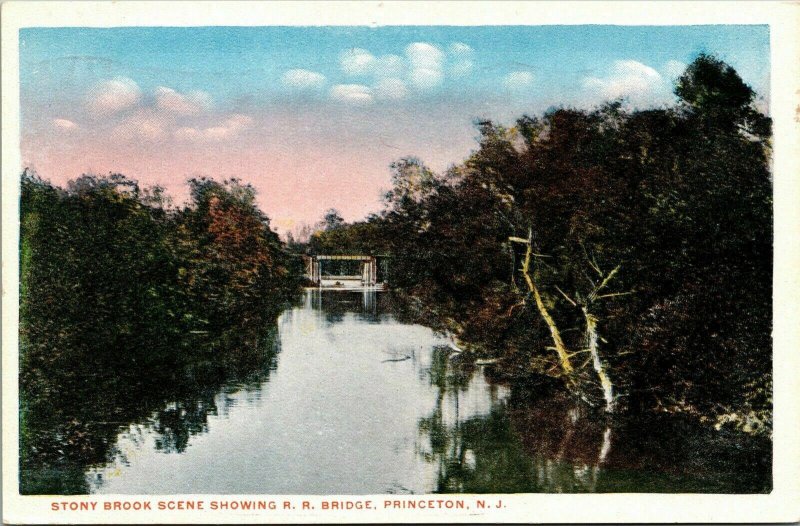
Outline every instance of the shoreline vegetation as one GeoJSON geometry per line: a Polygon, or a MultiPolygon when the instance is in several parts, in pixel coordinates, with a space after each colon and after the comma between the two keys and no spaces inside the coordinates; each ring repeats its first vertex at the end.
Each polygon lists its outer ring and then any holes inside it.
{"type": "Polygon", "coordinates": [[[359,253],[368,250],[392,255],[390,279],[394,294],[411,319],[455,336],[454,344],[474,359],[493,361],[511,382],[534,376],[553,378],[581,401],[605,413],[683,412],[716,427],[730,426],[752,434],[771,435],[772,351],[771,333],[772,241],[771,120],[756,108],[756,95],[732,68],[712,55],[700,54],[675,83],[676,105],[667,108],[627,111],[619,100],[588,111],[565,108],[552,109],[537,117],[523,116],[510,128],[481,120],[477,147],[466,160],[437,175],[414,157],[393,163],[392,189],[385,195],[385,211],[358,222],[344,225],[333,210],[307,244],[294,247],[318,253],[359,253]]]}
{"type": "Polygon", "coordinates": [[[161,189],[143,189],[121,175],[79,177],[62,190],[26,171],[22,177],[21,215],[20,396],[20,447],[21,493],[87,494],[85,473],[75,466],[100,465],[115,454],[114,443],[121,426],[141,422],[157,411],[163,438],[157,446],[166,451],[183,451],[191,437],[205,425],[207,414],[216,412],[213,398],[221,386],[237,383],[244,388],[262,383],[275,367],[277,316],[296,297],[302,270],[269,227],[268,219],[254,206],[254,189],[235,180],[220,183],[206,179],[191,180],[191,203],[183,208],[171,207],[161,189]]]}
{"type": "MultiPolygon", "coordinates": [[[[490,365],[497,382],[544,385],[567,394],[598,413],[618,415],[684,414],[716,428],[770,437],[772,422],[772,186],[770,168],[771,120],[755,108],[756,95],[732,68],[711,55],[700,54],[676,83],[676,106],[629,112],[618,100],[592,110],[552,109],[537,117],[523,116],[510,128],[481,120],[477,147],[466,160],[437,175],[413,157],[393,163],[392,188],[386,195],[384,212],[347,224],[333,210],[308,240],[282,242],[255,203],[255,189],[239,180],[190,179],[190,204],[177,208],[159,187],[145,189],[121,175],[84,175],[60,189],[26,169],[22,175],[21,213],[20,396],[22,493],[86,491],[82,471],[63,483],[46,474],[106,459],[120,424],[134,422],[154,411],[206,414],[208,407],[162,407],[191,391],[210,392],[229,381],[258,382],[274,368],[275,319],[303,287],[302,253],[389,254],[390,300],[402,317],[442,332],[452,340],[451,358],[490,365]]],[[[161,447],[181,451],[191,433],[192,419],[164,419],[180,423],[161,447]]]]}

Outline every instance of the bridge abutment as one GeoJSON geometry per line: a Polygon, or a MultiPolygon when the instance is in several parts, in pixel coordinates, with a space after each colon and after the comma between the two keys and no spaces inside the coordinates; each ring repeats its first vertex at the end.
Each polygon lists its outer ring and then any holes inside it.
{"type": "Polygon", "coordinates": [[[306,278],[317,287],[352,288],[386,286],[385,275],[383,282],[379,284],[378,256],[370,255],[315,255],[311,256],[304,256],[305,262],[306,278]],[[326,262],[333,261],[356,261],[360,263],[360,272],[356,274],[326,274],[323,269],[326,262]]]}

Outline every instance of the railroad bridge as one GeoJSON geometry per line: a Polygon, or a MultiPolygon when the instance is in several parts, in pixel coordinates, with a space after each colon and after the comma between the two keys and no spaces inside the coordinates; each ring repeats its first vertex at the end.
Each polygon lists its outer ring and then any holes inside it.
{"type": "Polygon", "coordinates": [[[387,287],[387,270],[388,262],[385,256],[365,255],[313,255],[304,257],[306,272],[306,276],[311,283],[320,287],[345,288],[378,287],[383,288],[387,287]]]}

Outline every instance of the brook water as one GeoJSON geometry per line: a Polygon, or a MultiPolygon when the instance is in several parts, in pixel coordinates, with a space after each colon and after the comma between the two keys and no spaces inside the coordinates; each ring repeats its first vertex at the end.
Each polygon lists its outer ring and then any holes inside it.
{"type": "Polygon", "coordinates": [[[444,339],[424,326],[401,323],[387,306],[386,293],[307,290],[302,304],[285,310],[278,318],[275,337],[261,350],[269,358],[259,361],[258,371],[189,397],[167,402],[147,416],[134,422],[118,422],[108,441],[108,454],[102,462],[82,461],[79,454],[70,466],[46,473],[51,487],[77,487],[73,492],[148,494],[203,493],[255,494],[370,494],[520,492],[762,492],[770,489],[770,451],[761,441],[696,426],[676,418],[613,421],[593,418],[564,399],[543,396],[489,381],[488,366],[475,366],[453,359],[444,339]],[[58,478],[79,476],[85,484],[58,484],[58,478]]]}

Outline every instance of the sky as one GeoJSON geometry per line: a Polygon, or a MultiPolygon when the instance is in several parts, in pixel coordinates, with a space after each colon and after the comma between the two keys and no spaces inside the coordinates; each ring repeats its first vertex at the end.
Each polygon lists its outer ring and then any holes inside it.
{"type": "Polygon", "coordinates": [[[32,167],[44,178],[60,185],[85,173],[122,173],[146,185],[162,185],[179,205],[187,196],[186,180],[193,176],[236,177],[256,187],[259,204],[282,234],[319,220],[328,208],[337,208],[348,222],[381,210],[381,194],[390,188],[390,162],[414,155],[438,172],[465,159],[476,146],[478,118],[511,125],[522,114],[536,115],[556,106],[587,108],[621,97],[629,108],[661,107],[674,103],[673,82],[699,52],[713,53],[734,67],[759,96],[758,105],[769,111],[769,28],[765,26],[584,26],[265,27],[33,28],[20,30],[21,151],[24,167],[32,167]]]}

